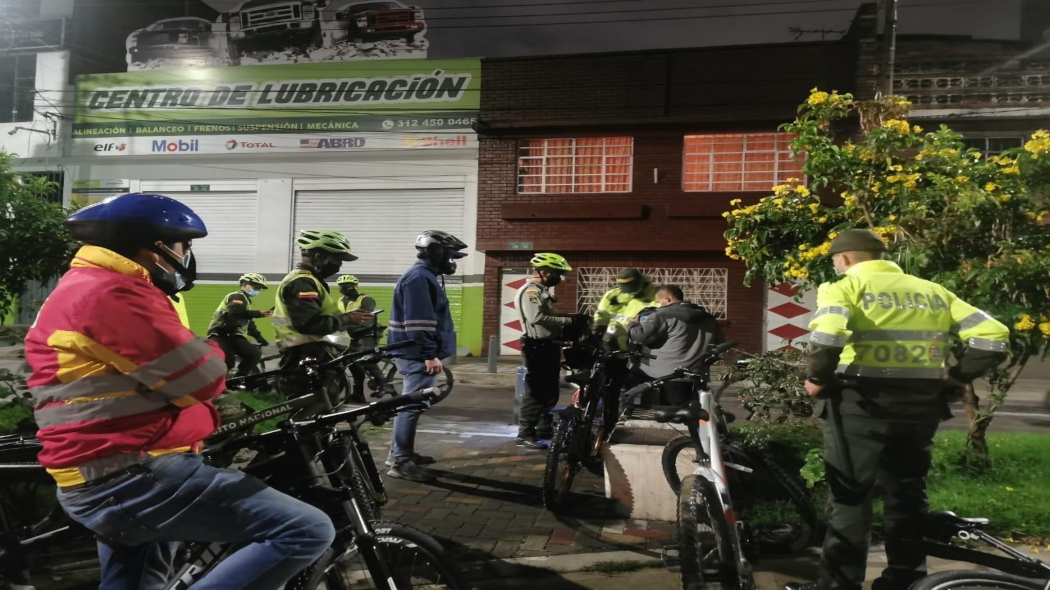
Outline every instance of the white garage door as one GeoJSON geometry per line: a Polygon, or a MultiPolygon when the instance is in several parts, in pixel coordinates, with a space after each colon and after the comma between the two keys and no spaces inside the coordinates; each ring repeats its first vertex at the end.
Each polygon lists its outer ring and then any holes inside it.
{"type": "MultiPolygon", "coordinates": [[[[464,205],[465,197],[463,189],[405,189],[387,190],[339,190],[295,191],[294,226],[295,234],[304,229],[331,229],[342,232],[350,239],[354,253],[360,259],[344,266],[344,272],[374,275],[401,275],[416,259],[413,244],[417,236],[426,229],[441,230],[460,235],[464,235],[464,205]]],[[[293,263],[298,260],[299,250],[293,249],[293,263]]]]}
{"type": "Polygon", "coordinates": [[[252,272],[256,264],[256,252],[258,227],[258,204],[257,194],[253,192],[181,192],[165,191],[164,194],[184,203],[200,215],[209,230],[208,236],[194,243],[193,248],[197,261],[197,273],[237,273],[252,272]]]}

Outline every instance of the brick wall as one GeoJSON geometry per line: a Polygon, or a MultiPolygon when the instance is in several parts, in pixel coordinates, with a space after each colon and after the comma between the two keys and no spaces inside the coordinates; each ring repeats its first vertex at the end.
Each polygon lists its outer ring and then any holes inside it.
{"type": "MultiPolygon", "coordinates": [[[[747,288],[743,284],[744,269],[742,264],[715,253],[630,253],[626,252],[586,253],[569,254],[569,262],[574,268],[585,267],[629,267],[728,268],[728,316],[724,329],[728,338],[739,340],[741,349],[761,353],[764,339],[763,312],[765,299],[765,287],[760,283],[747,288]]],[[[529,255],[525,253],[515,254],[506,254],[486,256],[483,334],[487,345],[489,335],[499,335],[500,293],[500,271],[505,268],[521,269],[528,266],[529,255]]],[[[558,301],[556,306],[561,312],[570,313],[576,312],[576,292],[577,286],[575,273],[570,273],[556,290],[558,301]]]]}

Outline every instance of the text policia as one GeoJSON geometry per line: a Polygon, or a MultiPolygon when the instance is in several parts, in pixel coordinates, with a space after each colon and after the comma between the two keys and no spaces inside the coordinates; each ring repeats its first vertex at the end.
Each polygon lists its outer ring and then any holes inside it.
{"type": "Polygon", "coordinates": [[[168,86],[164,87],[105,89],[90,91],[85,104],[91,110],[272,107],[286,104],[301,105],[322,104],[455,102],[462,98],[471,79],[471,74],[448,74],[436,69],[432,74],[384,78],[344,78],[306,81],[250,83],[233,85],[217,85],[211,88],[168,86]]]}

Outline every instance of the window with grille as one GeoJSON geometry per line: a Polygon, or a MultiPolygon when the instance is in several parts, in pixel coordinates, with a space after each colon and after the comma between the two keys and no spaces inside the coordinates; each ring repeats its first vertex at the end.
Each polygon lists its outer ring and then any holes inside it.
{"type": "Polygon", "coordinates": [[[594,193],[629,193],[632,187],[633,155],[633,137],[599,137],[595,138],[565,138],[525,140],[520,144],[518,167],[518,193],[537,194],[594,193]]]}
{"type": "Polygon", "coordinates": [[[975,148],[982,152],[985,156],[991,156],[1000,154],[1009,149],[1021,147],[1025,140],[1023,137],[1008,137],[992,137],[964,138],[962,141],[966,148],[975,148]]]}
{"type": "Polygon", "coordinates": [[[689,135],[684,137],[683,162],[683,190],[689,192],[718,192],[769,191],[772,186],[785,183],[790,178],[802,178],[803,157],[793,158],[790,144],[795,136],[789,133],[749,133],[745,134],[715,134],[689,135]]]}
{"type": "MultiPolygon", "coordinates": [[[[687,301],[700,305],[717,318],[726,319],[727,315],[728,268],[644,268],[639,270],[655,284],[673,284],[679,286],[683,291],[687,301]]],[[[577,303],[582,313],[593,314],[604,294],[616,286],[616,277],[621,268],[605,267],[584,267],[578,269],[577,303]]]]}
{"type": "Polygon", "coordinates": [[[0,59],[0,123],[25,122],[32,121],[36,82],[36,55],[20,55],[0,59]]]}

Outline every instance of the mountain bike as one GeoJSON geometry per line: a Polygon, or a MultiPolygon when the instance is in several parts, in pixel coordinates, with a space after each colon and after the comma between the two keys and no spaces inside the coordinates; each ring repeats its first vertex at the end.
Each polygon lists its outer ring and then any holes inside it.
{"type": "Polygon", "coordinates": [[[655,358],[649,355],[638,352],[600,351],[589,343],[577,343],[578,347],[589,347],[582,351],[578,348],[573,355],[578,359],[594,358],[590,371],[574,373],[565,380],[581,387],[574,396],[573,403],[561,412],[548,454],[543,483],[543,503],[548,510],[557,511],[565,505],[575,477],[586,466],[595,465],[600,459],[601,450],[616,424],[620,395],[619,386],[623,380],[610,373],[609,363],[616,360],[627,361],[632,357],[643,358],[655,358]]]}
{"type": "MultiPolygon", "coordinates": [[[[745,549],[760,548],[769,552],[795,553],[811,545],[820,534],[817,512],[810,494],[799,473],[802,463],[790,449],[775,447],[764,449],[744,444],[733,437],[728,426],[736,417],[723,409],[719,402],[723,393],[732,382],[732,378],[725,378],[720,388],[712,393],[714,428],[718,435],[724,464],[729,468],[726,481],[739,514],[749,519],[745,541],[745,549]]],[[[679,495],[683,487],[682,481],[708,460],[690,434],[670,440],[664,448],[661,459],[664,476],[672,490],[679,495]]],[[[699,394],[708,390],[708,381],[701,375],[686,372],[676,373],[646,384],[652,388],[671,380],[686,378],[693,380],[693,391],[699,394]]],[[[708,355],[706,362],[715,362],[719,356],[708,355]]]]}
{"type": "MultiPolygon", "coordinates": [[[[744,534],[742,524],[737,521],[726,476],[726,467],[738,467],[725,460],[722,450],[722,437],[714,423],[717,419],[713,395],[708,388],[706,375],[678,369],[674,374],[649,383],[654,388],[662,382],[685,378],[691,379],[699,391],[699,401],[692,401],[680,407],[662,408],[656,411],[656,421],[686,425],[697,456],[702,458],[692,474],[683,479],[679,496],[677,527],[683,589],[688,590],[718,587],[737,590],[752,590],[754,586],[751,566],[744,554],[744,534]]],[[[706,354],[703,363],[709,366],[737,343],[726,342],[706,354]]]]}
{"type": "Polygon", "coordinates": [[[1050,565],[1019,552],[984,531],[990,521],[982,518],[962,518],[951,512],[935,512],[927,515],[924,521],[923,540],[908,540],[903,543],[930,556],[949,560],[967,562],[999,571],[977,570],[956,570],[940,572],[925,577],[913,583],[909,590],[960,590],[964,589],[1045,590],[1050,587],[1050,565]],[[996,550],[998,554],[953,544],[954,540],[981,544],[996,550]]]}

